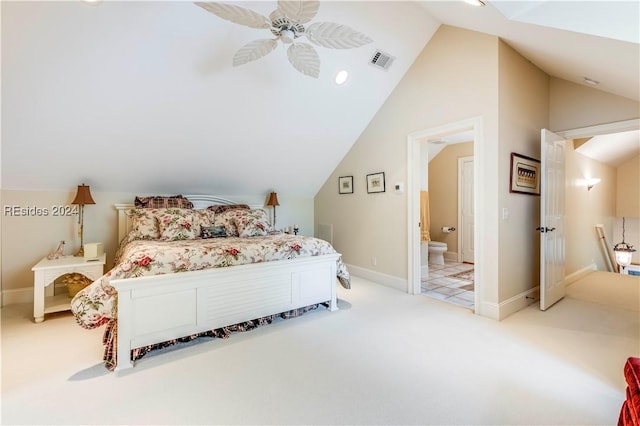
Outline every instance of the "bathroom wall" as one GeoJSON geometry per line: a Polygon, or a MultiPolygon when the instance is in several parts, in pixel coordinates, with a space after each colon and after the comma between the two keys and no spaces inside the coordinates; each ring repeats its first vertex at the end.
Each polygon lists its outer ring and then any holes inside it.
{"type": "Polygon", "coordinates": [[[430,232],[432,240],[446,243],[448,248],[446,258],[457,259],[458,243],[458,159],[462,157],[473,156],[473,141],[461,143],[450,144],[431,160],[428,165],[428,175],[431,219],[430,232]],[[440,229],[446,226],[452,226],[457,228],[455,232],[445,233],[440,229]]]}

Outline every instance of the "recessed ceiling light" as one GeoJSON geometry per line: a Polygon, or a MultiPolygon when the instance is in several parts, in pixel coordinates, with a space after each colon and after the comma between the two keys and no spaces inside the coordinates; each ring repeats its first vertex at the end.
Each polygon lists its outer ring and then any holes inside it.
{"type": "Polygon", "coordinates": [[[471,5],[481,7],[486,5],[485,1],[481,0],[463,0],[467,3],[471,5]]]}
{"type": "Polygon", "coordinates": [[[96,5],[100,3],[101,3],[102,0],[80,0],[84,3],[90,5],[96,5]]]}
{"type": "Polygon", "coordinates": [[[342,70],[338,72],[335,77],[335,82],[337,85],[341,85],[345,83],[347,81],[348,77],[348,73],[346,70],[342,70]]]}
{"type": "Polygon", "coordinates": [[[590,85],[594,85],[594,86],[599,84],[599,81],[597,81],[593,79],[587,77],[583,77],[583,82],[586,84],[590,85]]]}

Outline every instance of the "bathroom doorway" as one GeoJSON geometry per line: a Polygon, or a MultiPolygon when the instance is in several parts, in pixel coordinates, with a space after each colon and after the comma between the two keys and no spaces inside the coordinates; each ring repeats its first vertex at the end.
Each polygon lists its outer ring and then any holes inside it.
{"type": "MultiPolygon", "coordinates": [[[[479,148],[484,146],[483,117],[476,117],[444,125],[415,132],[408,135],[408,241],[409,245],[408,262],[408,293],[413,294],[422,294],[422,278],[433,278],[438,272],[430,274],[429,267],[422,268],[423,257],[420,224],[421,224],[420,209],[421,192],[434,183],[429,181],[427,174],[430,167],[425,159],[423,147],[428,147],[430,141],[435,141],[463,133],[472,134],[474,160],[473,177],[474,196],[473,201],[474,222],[473,229],[473,241],[481,241],[485,236],[487,228],[479,225],[487,222],[488,217],[484,210],[477,208],[484,204],[482,194],[477,191],[484,189],[485,179],[485,152],[479,148]]],[[[485,303],[483,287],[486,273],[487,254],[482,251],[474,254],[474,264],[465,264],[457,258],[457,250],[447,255],[448,260],[458,264],[454,266],[474,270],[471,274],[473,278],[473,311],[477,314],[490,316],[491,305],[485,303]]],[[[457,164],[453,164],[454,175],[451,179],[454,183],[453,195],[457,200],[457,164]]],[[[453,226],[457,228],[458,213],[455,208],[449,217],[454,222],[453,226]]],[[[434,235],[431,239],[437,241],[440,236],[434,235]]],[[[455,271],[462,274],[470,271],[455,271]]]]}
{"type": "Polygon", "coordinates": [[[424,236],[432,241],[421,243],[421,294],[471,309],[474,307],[474,296],[473,217],[473,170],[474,136],[472,131],[464,131],[428,139],[421,147],[427,151],[427,158],[424,163],[425,189],[421,197],[428,197],[428,202],[421,206],[421,225],[426,224],[429,232],[424,236]]]}

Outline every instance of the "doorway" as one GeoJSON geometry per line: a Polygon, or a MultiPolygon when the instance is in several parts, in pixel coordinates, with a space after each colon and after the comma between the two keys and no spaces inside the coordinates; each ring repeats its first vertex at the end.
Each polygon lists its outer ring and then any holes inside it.
{"type": "Polygon", "coordinates": [[[473,216],[473,132],[468,131],[444,136],[421,144],[421,149],[429,152],[422,165],[426,170],[420,173],[427,178],[420,184],[425,186],[420,197],[425,201],[421,208],[421,225],[422,237],[430,242],[421,241],[421,294],[430,297],[470,309],[474,308],[474,297],[473,216]]]}
{"type": "MultiPolygon", "coordinates": [[[[483,153],[480,148],[483,144],[483,121],[481,117],[474,118],[416,132],[408,135],[408,183],[407,187],[408,213],[408,289],[409,294],[421,294],[421,280],[422,276],[420,256],[420,193],[423,176],[421,176],[421,147],[429,141],[459,133],[468,132],[472,135],[475,159],[475,166],[473,170],[473,191],[476,195],[473,201],[473,209],[477,226],[473,226],[473,241],[481,241],[484,236],[482,224],[486,215],[478,206],[478,201],[482,196],[482,188],[484,188],[483,174],[484,170],[483,159],[477,157],[483,153]]],[[[486,262],[485,256],[481,253],[475,257],[474,274],[474,313],[483,315],[483,273],[486,262]]]]}

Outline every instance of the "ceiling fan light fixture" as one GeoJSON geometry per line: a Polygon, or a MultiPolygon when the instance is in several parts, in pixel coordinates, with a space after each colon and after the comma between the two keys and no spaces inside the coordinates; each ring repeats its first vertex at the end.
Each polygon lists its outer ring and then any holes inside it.
{"type": "Polygon", "coordinates": [[[280,39],[283,43],[288,44],[292,43],[295,37],[295,36],[294,32],[288,29],[285,29],[280,32],[280,39]]]}
{"type": "Polygon", "coordinates": [[[341,71],[337,72],[334,80],[337,85],[343,85],[347,80],[349,76],[349,75],[348,71],[344,70],[339,70],[341,71]]]}
{"type": "Polygon", "coordinates": [[[287,57],[292,66],[298,71],[313,78],[319,78],[320,60],[318,53],[312,45],[335,49],[343,49],[356,48],[372,42],[371,38],[345,25],[332,22],[310,22],[316,17],[320,4],[319,0],[278,0],[276,9],[270,14],[268,18],[257,12],[236,5],[214,2],[194,2],[197,6],[225,20],[251,28],[268,30],[277,38],[255,40],[241,47],[233,57],[233,67],[264,57],[276,48],[279,41],[287,45],[287,57]],[[293,41],[304,36],[309,43],[293,41]]]}

